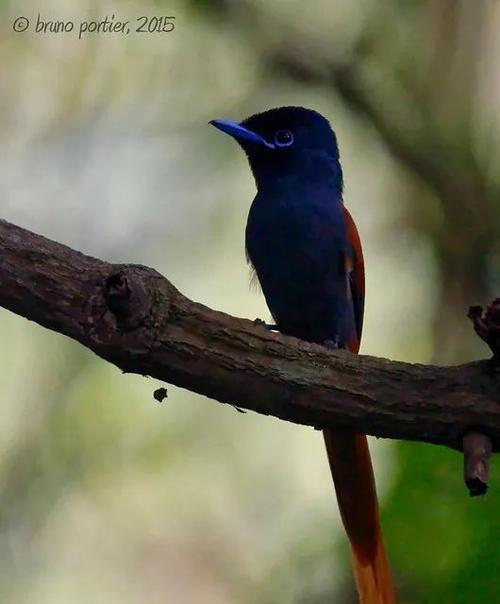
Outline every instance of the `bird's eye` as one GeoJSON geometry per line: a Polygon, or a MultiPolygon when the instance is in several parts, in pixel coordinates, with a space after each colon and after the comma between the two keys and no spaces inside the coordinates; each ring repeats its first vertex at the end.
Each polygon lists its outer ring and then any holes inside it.
{"type": "Polygon", "coordinates": [[[291,131],[285,130],[280,130],[276,132],[274,140],[276,147],[287,147],[293,144],[294,139],[291,131]]]}

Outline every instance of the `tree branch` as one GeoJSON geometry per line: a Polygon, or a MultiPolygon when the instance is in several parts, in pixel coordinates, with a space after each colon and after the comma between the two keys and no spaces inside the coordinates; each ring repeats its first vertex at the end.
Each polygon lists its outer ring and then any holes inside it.
{"type": "Polygon", "coordinates": [[[488,360],[453,367],[415,365],[328,349],[268,331],[251,321],[232,317],[189,300],[155,270],[139,265],[115,265],[84,255],[65,246],[0,220],[0,305],[37,323],[74,339],[124,371],[152,376],[229,404],[316,428],[342,427],[381,437],[407,439],[442,444],[461,450],[464,435],[471,431],[488,435],[494,451],[500,450],[500,398],[499,386],[488,360]]]}

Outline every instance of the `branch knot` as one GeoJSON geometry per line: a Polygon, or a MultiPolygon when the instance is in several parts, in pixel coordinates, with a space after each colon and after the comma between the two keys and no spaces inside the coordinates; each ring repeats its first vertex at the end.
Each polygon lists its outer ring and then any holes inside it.
{"type": "Polygon", "coordinates": [[[141,274],[137,267],[127,267],[108,276],[105,280],[103,286],[103,294],[109,311],[115,316],[118,328],[122,331],[130,331],[137,328],[143,324],[145,317],[149,314],[151,305],[146,287],[141,274]]]}

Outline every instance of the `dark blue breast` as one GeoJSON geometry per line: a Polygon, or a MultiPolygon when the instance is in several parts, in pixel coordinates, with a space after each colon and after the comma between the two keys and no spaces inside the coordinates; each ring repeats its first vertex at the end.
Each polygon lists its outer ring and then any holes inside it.
{"type": "Polygon", "coordinates": [[[281,332],[310,341],[319,342],[335,339],[340,345],[348,339],[352,321],[352,307],[348,295],[345,261],[348,245],[342,203],[329,189],[324,188],[287,186],[285,190],[276,189],[258,193],[251,207],[246,228],[246,245],[248,255],[255,269],[269,308],[281,332]]]}

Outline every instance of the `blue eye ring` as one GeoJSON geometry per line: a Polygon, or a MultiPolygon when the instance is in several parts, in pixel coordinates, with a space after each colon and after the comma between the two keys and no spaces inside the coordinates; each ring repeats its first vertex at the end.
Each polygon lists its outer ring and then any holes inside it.
{"type": "Polygon", "coordinates": [[[293,133],[288,130],[278,130],[275,135],[274,140],[276,147],[288,147],[292,145],[294,141],[293,133]]]}

